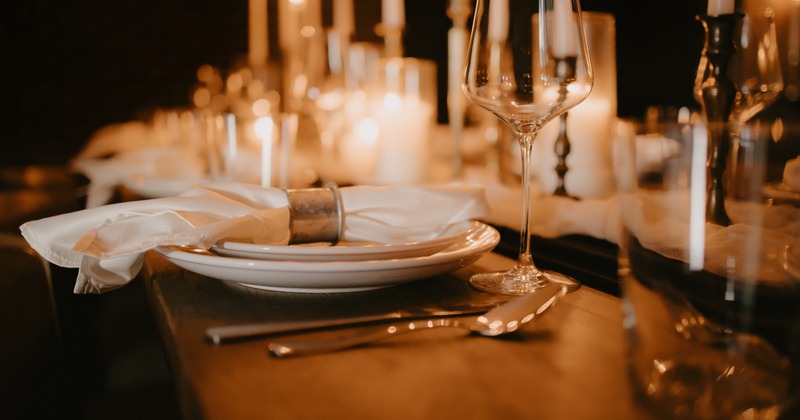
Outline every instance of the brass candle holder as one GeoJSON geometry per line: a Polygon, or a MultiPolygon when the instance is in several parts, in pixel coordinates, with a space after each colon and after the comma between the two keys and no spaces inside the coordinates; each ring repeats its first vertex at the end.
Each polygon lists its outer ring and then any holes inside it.
{"type": "MultiPolygon", "coordinates": [[[[567,119],[568,113],[564,112],[560,117],[560,123],[559,134],[554,145],[554,150],[558,160],[555,169],[558,177],[557,184],[554,195],[574,198],[567,191],[565,185],[565,176],[569,169],[566,160],[571,148],[567,130],[567,119]]],[[[563,102],[566,98],[568,85],[575,80],[576,57],[555,57],[557,75],[560,80],[559,98],[559,102],[563,102]]]]}
{"type": "Polygon", "coordinates": [[[734,104],[737,87],[728,77],[728,64],[736,49],[734,34],[737,27],[743,19],[744,14],[725,14],[717,16],[702,15],[697,17],[703,25],[706,36],[698,71],[695,87],[695,93],[701,104],[707,121],[709,134],[707,165],[708,176],[706,220],[724,226],[730,225],[731,221],[725,208],[725,188],[723,178],[730,152],[731,141],[728,123],[734,104]]]}

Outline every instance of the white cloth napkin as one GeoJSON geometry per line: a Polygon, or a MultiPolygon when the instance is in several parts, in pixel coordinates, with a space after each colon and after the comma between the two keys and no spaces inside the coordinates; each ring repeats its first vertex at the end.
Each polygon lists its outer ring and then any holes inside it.
{"type": "Polygon", "coordinates": [[[158,144],[158,137],[153,128],[142,122],[128,122],[110,125],[99,130],[90,138],[86,146],[71,162],[73,170],[84,174],[90,181],[87,193],[87,208],[96,207],[108,203],[117,187],[127,181],[132,181],[137,177],[160,179],[183,179],[201,181],[206,175],[206,164],[197,153],[185,146],[158,144]]]}
{"type": "MultiPolygon", "coordinates": [[[[207,249],[223,239],[257,243],[287,244],[289,239],[289,213],[285,191],[238,183],[212,183],[196,186],[180,196],[120,203],[92,208],[28,222],[20,227],[22,234],[35,250],[50,262],[60,266],[79,269],[74,293],[100,293],[126,285],[140,271],[146,251],[161,245],[191,245],[207,249]]],[[[395,243],[432,239],[442,234],[449,226],[468,220],[483,218],[489,211],[482,186],[462,185],[378,187],[362,186],[339,188],[344,212],[343,240],[395,243]]]]}

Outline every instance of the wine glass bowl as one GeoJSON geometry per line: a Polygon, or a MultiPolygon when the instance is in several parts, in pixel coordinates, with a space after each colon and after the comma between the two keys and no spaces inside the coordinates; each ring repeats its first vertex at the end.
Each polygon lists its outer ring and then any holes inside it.
{"type": "Polygon", "coordinates": [[[472,102],[496,115],[511,128],[521,148],[522,170],[522,216],[519,255],[516,266],[508,272],[480,273],[471,278],[471,283],[477,288],[496,293],[520,295],[533,292],[553,281],[567,284],[571,291],[580,286],[574,279],[559,273],[539,270],[534,264],[530,248],[530,234],[528,223],[530,216],[530,159],[533,143],[540,129],[549,121],[559,116],[583,101],[590,94],[593,84],[593,75],[580,16],[579,0],[477,0],[467,55],[468,58],[462,87],[466,95],[472,102]]]}
{"type": "Polygon", "coordinates": [[[736,35],[736,52],[732,58],[730,73],[732,80],[737,88],[731,118],[736,123],[746,122],[774,102],[783,89],[784,85],[778,50],[777,36],[774,19],[774,12],[770,7],[756,9],[744,15],[736,35]]]}

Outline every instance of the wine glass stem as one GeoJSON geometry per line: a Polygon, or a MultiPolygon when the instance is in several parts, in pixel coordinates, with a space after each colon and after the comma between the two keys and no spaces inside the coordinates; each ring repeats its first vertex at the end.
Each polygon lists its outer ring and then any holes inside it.
{"type": "Polygon", "coordinates": [[[517,138],[521,148],[522,205],[519,254],[518,261],[518,267],[536,271],[530,248],[531,238],[529,223],[531,214],[530,195],[530,175],[531,157],[533,144],[536,134],[524,133],[517,133],[517,138]]]}

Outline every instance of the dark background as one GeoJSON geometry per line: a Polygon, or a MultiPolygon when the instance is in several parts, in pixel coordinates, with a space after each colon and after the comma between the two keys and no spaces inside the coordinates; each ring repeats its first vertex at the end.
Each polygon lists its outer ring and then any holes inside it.
{"type": "MultiPolygon", "coordinates": [[[[62,164],[75,155],[93,132],[104,125],[141,118],[155,108],[189,105],[189,90],[195,82],[196,69],[207,62],[225,71],[247,52],[247,0],[76,0],[65,2],[38,0],[10,0],[0,15],[0,84],[2,139],[1,165],[41,164],[62,164]]],[[[706,0],[583,0],[583,10],[612,12],[617,24],[618,112],[620,116],[641,116],[648,105],[696,106],[691,91],[703,40],[703,29],[694,16],[705,11],[706,0]]],[[[446,32],[452,23],[446,14],[446,0],[407,0],[406,55],[434,59],[439,63],[440,86],[444,95],[446,63],[446,32]]],[[[357,41],[377,40],[372,27],[380,21],[380,0],[356,0],[357,41]]],[[[270,0],[271,57],[278,58],[275,33],[276,1],[270,0]]],[[[446,121],[445,100],[440,96],[440,122],[446,121]]],[[[330,2],[324,1],[326,19],[330,19],[330,2]]],[[[783,105],[796,114],[797,102],[783,105]]]]}

